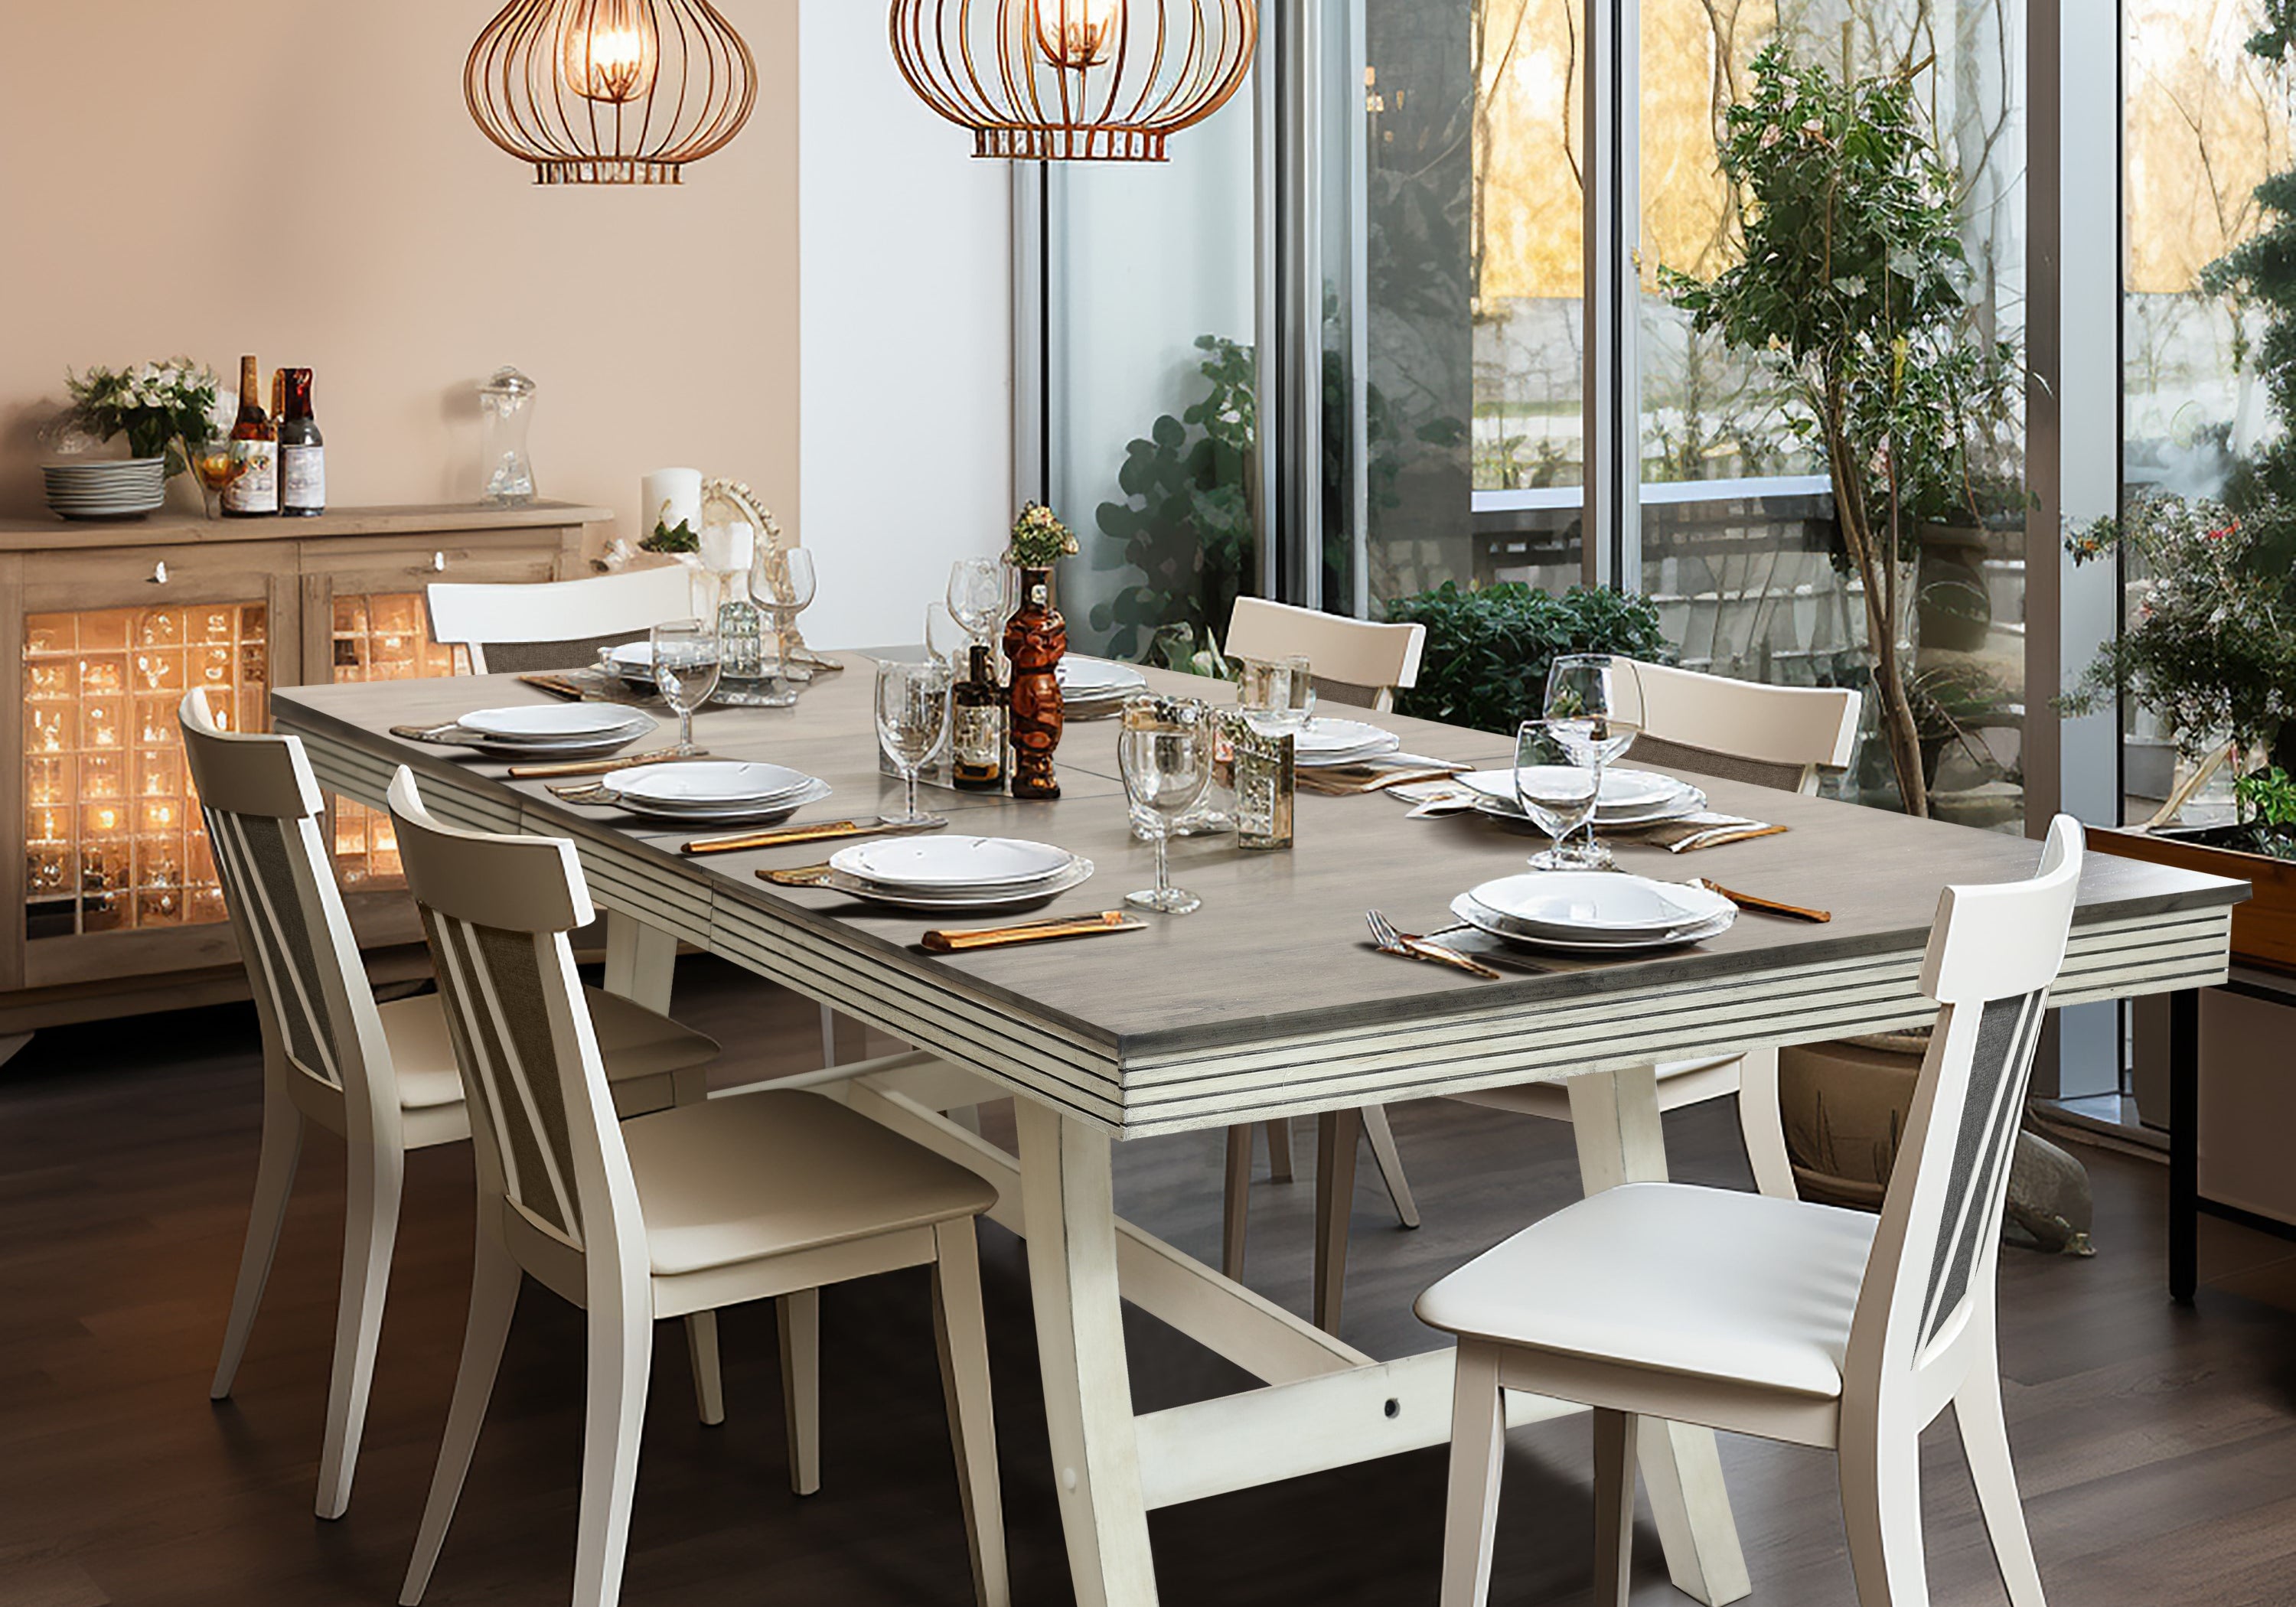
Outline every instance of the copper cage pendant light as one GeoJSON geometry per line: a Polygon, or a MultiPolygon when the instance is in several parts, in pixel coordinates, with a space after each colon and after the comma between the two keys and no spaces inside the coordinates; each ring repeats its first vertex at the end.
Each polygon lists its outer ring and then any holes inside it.
{"type": "Polygon", "coordinates": [[[1257,0],[892,0],[890,31],[896,61],[912,88],[937,114],[975,133],[978,157],[1035,160],[1164,160],[1168,136],[1213,115],[1242,87],[1258,48],[1257,0]]]}
{"type": "Polygon", "coordinates": [[[754,59],[737,30],[705,0],[511,0],[478,37],[465,67],[466,102],[477,126],[502,150],[535,166],[537,184],[676,184],[684,166],[719,150],[738,133],[755,104],[757,73],[754,59]]]}

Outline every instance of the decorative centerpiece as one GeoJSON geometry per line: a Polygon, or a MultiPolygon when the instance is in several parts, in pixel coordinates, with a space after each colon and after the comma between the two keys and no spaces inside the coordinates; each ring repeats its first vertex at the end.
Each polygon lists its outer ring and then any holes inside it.
{"type": "Polygon", "coordinates": [[[1006,561],[1019,572],[1020,607],[1006,624],[1003,649],[1012,667],[1010,740],[1013,750],[1013,795],[1026,799],[1054,799],[1061,796],[1053,759],[1063,729],[1063,706],[1056,670],[1067,647],[1066,623],[1053,602],[1053,571],[1059,560],[1080,551],[1076,537],[1049,508],[1033,502],[1024,506],[1013,529],[1006,561]]]}
{"type": "Polygon", "coordinates": [[[44,466],[48,498],[53,510],[67,519],[140,517],[164,504],[166,481],[189,466],[193,455],[217,434],[215,417],[220,388],[215,374],[184,357],[116,371],[100,367],[66,377],[72,406],[60,422],[62,430],[103,441],[126,435],[128,460],[61,461],[44,466]]]}

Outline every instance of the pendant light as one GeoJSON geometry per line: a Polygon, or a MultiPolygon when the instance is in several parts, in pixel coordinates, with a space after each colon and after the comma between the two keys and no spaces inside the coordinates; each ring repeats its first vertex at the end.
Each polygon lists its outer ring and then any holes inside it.
{"type": "Polygon", "coordinates": [[[913,90],[935,113],[975,133],[975,156],[1024,160],[1166,160],[1168,136],[1210,117],[1235,94],[1250,71],[1259,40],[1257,0],[892,0],[890,31],[895,60],[913,90]]]}
{"type": "Polygon", "coordinates": [[[678,184],[684,166],[718,151],[735,135],[754,108],[757,74],[753,57],[737,31],[705,0],[511,0],[480,35],[465,64],[466,101],[472,116],[487,136],[507,153],[534,165],[537,184],[678,184]]]}

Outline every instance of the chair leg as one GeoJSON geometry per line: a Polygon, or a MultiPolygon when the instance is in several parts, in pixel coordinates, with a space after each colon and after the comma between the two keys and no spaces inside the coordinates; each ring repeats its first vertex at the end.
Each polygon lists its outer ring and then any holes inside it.
{"type": "Polygon", "coordinates": [[[1242,1283],[1243,1276],[1255,1134],[1251,1125],[1229,1127],[1226,1133],[1222,1272],[1232,1282],[1242,1283]]]}
{"type": "Polygon", "coordinates": [[[1264,1123],[1270,1151],[1271,1179],[1275,1182],[1287,1184],[1295,1180],[1291,1121],[1287,1119],[1275,1119],[1264,1123]]]}
{"type": "Polygon", "coordinates": [[[1421,1218],[1398,1152],[1385,1107],[1366,1107],[1360,1112],[1365,1137],[1402,1228],[1414,1231],[1421,1226],[1421,1218]]]}
{"type": "Polygon", "coordinates": [[[1795,1199],[1800,1194],[1784,1134],[1779,1095],[1778,1052],[1774,1049],[1750,1051],[1744,1057],[1737,1101],[1742,1138],[1759,1193],[1776,1198],[1795,1199]]]}
{"type": "Polygon", "coordinates": [[[937,1253],[933,1282],[937,1349],[967,1532],[978,1607],[1009,1607],[1011,1594],[998,1474],[986,1327],[979,1275],[975,1223],[969,1218],[935,1228],[937,1253]]]}
{"type": "Polygon", "coordinates": [[[717,1313],[713,1310],[691,1313],[684,1320],[700,1423],[706,1426],[720,1426],[726,1419],[717,1313]]]}
{"type": "Polygon", "coordinates": [[[2045,1607],[2045,1598],[2016,1483],[2006,1432],[1997,1367],[1988,1358],[1973,1365],[1955,1401],[1956,1420],[1990,1540],[2012,1607],[2045,1607]]]}
{"type": "Polygon", "coordinates": [[[775,1300],[782,1368],[788,1463],[792,1492],[801,1496],[817,1493],[821,1486],[819,1447],[819,1290],[794,1291],[775,1300]]]}
{"type": "Polygon", "coordinates": [[[588,1382],[573,1607],[617,1607],[622,1582],[652,1357],[652,1321],[643,1284],[617,1302],[599,1302],[588,1311],[588,1382]]]}
{"type": "Polygon", "coordinates": [[[523,1276],[504,1246],[483,1227],[478,1234],[470,1311],[460,1364],[439,1459],[414,1554],[399,1598],[402,1607],[416,1607],[426,1589],[464,1483],[494,1386],[523,1276]]]}
{"type": "Polygon", "coordinates": [[[378,1154],[375,1145],[354,1141],[349,1144],[341,1277],[327,1411],[316,1508],[321,1519],[340,1519],[348,1509],[366,1414],[385,1301],[402,1192],[404,1153],[394,1144],[378,1154]]]}
{"type": "Polygon", "coordinates": [[[266,1073],[261,1144],[255,1190],[224,1343],[211,1388],[211,1399],[220,1400],[229,1398],[266,1285],[298,1165],[305,1131],[305,1118],[266,1073]]]}
{"type": "Polygon", "coordinates": [[[1839,1480],[1859,1607],[1927,1607],[1917,1432],[1905,1423],[1894,1433],[1882,1434],[1872,1411],[1844,1410],[1840,1453],[1839,1480]]]}
{"type": "Polygon", "coordinates": [[[1630,1595],[1632,1545],[1636,1495],[1634,1448],[1638,1431],[1636,1415],[1598,1408],[1595,1412],[1595,1579],[1593,1601],[1596,1607],[1628,1607],[1630,1595]]]}
{"type": "Polygon", "coordinates": [[[1326,1333],[1339,1334],[1346,1275],[1362,1113],[1352,1109],[1324,1113],[1318,1119],[1315,1288],[1315,1321],[1326,1333]]]}
{"type": "Polygon", "coordinates": [[[1439,1607],[1483,1607],[1488,1597],[1505,1444],[1504,1404],[1495,1352],[1473,1341],[1463,1341],[1456,1349],[1455,1393],[1439,1607]]]}

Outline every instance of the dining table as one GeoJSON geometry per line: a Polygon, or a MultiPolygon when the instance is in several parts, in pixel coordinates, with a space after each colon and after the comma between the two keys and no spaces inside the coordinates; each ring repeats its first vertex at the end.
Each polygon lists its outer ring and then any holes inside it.
{"type": "MultiPolygon", "coordinates": [[[[1782,832],[1677,857],[1625,835],[1615,841],[1621,869],[1682,881],[1700,873],[1759,897],[1832,914],[1824,924],[1748,912],[1724,934],[1686,947],[1503,970],[1495,980],[1380,952],[1365,924],[1374,908],[1413,933],[1448,927],[1456,895],[1522,869],[1541,840],[1481,814],[1418,816],[1390,796],[1300,794],[1289,851],[1242,852],[1231,836],[1176,842],[1172,873],[1202,907],[1119,936],[947,955],[922,946],[927,930],[965,921],[868,904],[834,888],[777,885],[760,874],[824,860],[836,844],[693,855],[697,829],[561,798],[547,781],[512,779],[506,761],[392,734],[395,727],[447,726],[475,709],[550,701],[514,676],[275,688],[274,727],[301,738],[324,788],[373,808],[405,765],[438,816],[463,827],[570,839],[608,924],[608,988],[666,1009],[680,944],[706,951],[931,1055],[828,1068],[798,1079],[979,1172],[999,1191],[992,1218],[1024,1237],[1058,1499],[1078,1602],[1143,1607],[1158,1600],[1147,1515],[1157,1509],[1446,1443],[1451,1421],[1451,1352],[1375,1358],[1114,1214],[1113,1144],[1313,1115],[1326,1169],[1353,1157],[1357,1111],[1543,1080],[1569,1080],[1582,1152],[1607,1157],[1604,1182],[1663,1180],[1656,1063],[1926,1027],[1936,1013],[1919,980],[1941,890],[2030,876],[2041,849],[2022,838],[1701,777],[1713,809],[1785,827],[1782,832]],[[1120,1308],[1128,1301],[1259,1381],[1240,1393],[1136,1413],[1120,1308]],[[962,1112],[1005,1095],[1014,1100],[1017,1154],[983,1138],[962,1112]]],[[[2199,990],[2227,977],[2230,916],[2246,885],[2128,859],[2089,856],[2055,1002],[2066,1004],[2199,990]]],[[[1092,860],[1093,877],[1026,916],[1111,912],[1152,876],[1152,849],[1134,837],[1118,759],[1117,721],[1071,722],[1059,743],[1057,800],[925,788],[953,833],[1045,840],[1092,860]]],[[[900,808],[900,784],[881,767],[868,655],[841,652],[791,709],[707,709],[695,737],[713,756],[791,766],[834,789],[798,820],[868,819],[900,808]]],[[[1641,1464],[1674,1585],[1713,1607],[1751,1588],[1712,1433],[1667,1423],[1642,1442],[1641,1464]]],[[[1506,737],[1380,713],[1408,753],[1487,767],[1513,762],[1506,737]]],[[[1217,682],[1149,669],[1157,693],[1233,699],[1217,682]]],[[[1559,1418],[1580,1407],[1511,1396],[1509,1424],[1559,1418]]]]}

